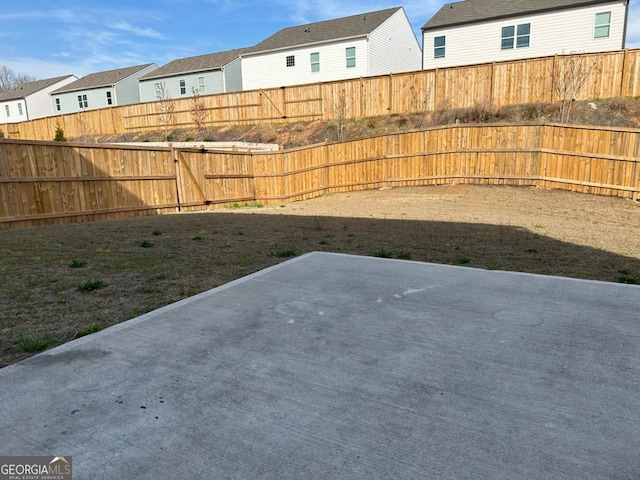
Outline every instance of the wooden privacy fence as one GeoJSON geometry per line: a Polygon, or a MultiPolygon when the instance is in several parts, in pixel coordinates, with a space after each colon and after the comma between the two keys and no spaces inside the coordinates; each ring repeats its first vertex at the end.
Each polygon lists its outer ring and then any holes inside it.
{"type": "MultiPolygon", "coordinates": [[[[577,96],[578,100],[599,98],[640,96],[640,49],[591,54],[547,57],[516,61],[447,68],[323,83],[204,96],[200,97],[208,126],[323,120],[434,111],[440,108],[466,108],[478,105],[498,107],[504,105],[555,101],[559,99],[554,83],[563,66],[573,58],[590,69],[586,83],[577,96]]],[[[121,135],[163,129],[162,112],[157,101],[52,117],[15,124],[0,125],[0,129],[9,138],[52,140],[59,124],[67,137],[76,138],[92,135],[121,135]]],[[[174,100],[174,109],[169,128],[195,129],[191,111],[191,98],[174,100]]]]}
{"type": "Polygon", "coordinates": [[[622,197],[638,200],[640,195],[640,130],[552,124],[456,125],[272,152],[218,152],[184,149],[132,147],[11,140],[0,140],[0,228],[183,211],[201,211],[237,203],[281,204],[329,193],[393,186],[460,184],[488,184],[527,185],[622,197]]]}

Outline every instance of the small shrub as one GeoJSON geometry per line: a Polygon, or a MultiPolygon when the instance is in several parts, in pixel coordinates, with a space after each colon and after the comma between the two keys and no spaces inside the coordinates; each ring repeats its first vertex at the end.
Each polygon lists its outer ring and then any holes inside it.
{"type": "Polygon", "coordinates": [[[155,236],[159,236],[162,235],[162,231],[160,230],[155,230],[151,233],[155,236]]]}
{"type": "Polygon", "coordinates": [[[87,264],[88,263],[84,260],[79,260],[75,259],[73,260],[72,260],[69,266],[71,267],[69,268],[81,268],[86,266],[87,264]]]}
{"type": "Polygon", "coordinates": [[[384,249],[380,249],[372,254],[372,256],[382,258],[391,258],[393,254],[389,251],[384,249]]]}
{"type": "Polygon", "coordinates": [[[187,142],[192,142],[196,139],[192,136],[188,136],[186,137],[185,137],[184,141],[187,142]]]}
{"type": "Polygon", "coordinates": [[[28,336],[22,333],[18,337],[18,346],[23,352],[30,353],[40,352],[57,345],[61,342],[50,337],[42,336],[28,336]]]}
{"type": "Polygon", "coordinates": [[[150,241],[146,240],[144,240],[138,245],[143,248],[149,248],[153,247],[153,245],[150,241]]]}
{"type": "Polygon", "coordinates": [[[398,258],[401,259],[406,260],[410,260],[411,258],[411,254],[407,252],[403,251],[398,254],[398,258]]]}
{"type": "Polygon", "coordinates": [[[108,286],[108,284],[102,281],[98,280],[90,280],[78,286],[78,290],[82,292],[88,292],[104,288],[108,286]]]}
{"type": "Polygon", "coordinates": [[[60,125],[58,124],[57,123],[54,137],[54,141],[62,142],[66,142],[67,140],[64,135],[64,133],[60,125]]]}

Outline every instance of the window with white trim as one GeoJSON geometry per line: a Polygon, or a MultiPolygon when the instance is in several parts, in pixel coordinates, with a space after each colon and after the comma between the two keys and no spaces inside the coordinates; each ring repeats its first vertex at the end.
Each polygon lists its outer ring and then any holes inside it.
{"type": "Polygon", "coordinates": [[[61,105],[60,100],[61,99],[57,98],[55,100],[56,111],[61,111],[61,105]]]}
{"type": "Polygon", "coordinates": [[[320,71],[320,56],[319,52],[315,52],[310,54],[310,58],[311,70],[312,74],[320,71]]]}
{"type": "Polygon", "coordinates": [[[346,58],[346,67],[349,68],[354,68],[356,65],[356,47],[347,47],[345,52],[346,58]]]}
{"type": "Polygon", "coordinates": [[[22,103],[18,103],[17,106],[18,106],[18,110],[19,116],[22,116],[23,114],[23,110],[22,103]]]}
{"type": "Polygon", "coordinates": [[[182,78],[179,82],[180,90],[180,94],[182,95],[186,95],[187,90],[186,89],[186,81],[183,79],[182,78]]]}
{"type": "Polygon", "coordinates": [[[434,37],[434,58],[444,58],[445,56],[446,38],[445,36],[437,36],[439,37],[434,37]]]}
{"type": "Polygon", "coordinates": [[[9,105],[5,105],[5,107],[6,117],[10,117],[10,109],[9,105]]]}
{"type": "Polygon", "coordinates": [[[290,56],[286,56],[286,67],[294,67],[295,65],[295,56],[291,55],[290,56]]]}
{"type": "Polygon", "coordinates": [[[106,94],[107,105],[112,105],[112,95],[111,91],[107,91],[106,94]]]}
{"type": "Polygon", "coordinates": [[[531,27],[530,23],[526,23],[515,26],[508,26],[502,27],[501,40],[501,49],[504,50],[508,49],[529,47],[530,43],[530,33],[531,27]]]}
{"type": "Polygon", "coordinates": [[[203,76],[197,78],[198,88],[199,93],[204,93],[205,91],[205,77],[203,76]]]}
{"type": "Polygon", "coordinates": [[[78,95],[78,99],[79,107],[80,109],[87,108],[88,108],[88,102],[86,93],[81,95],[78,95]]]}
{"type": "Polygon", "coordinates": [[[158,99],[162,99],[163,92],[162,89],[161,83],[157,82],[155,83],[154,84],[154,88],[155,98],[158,99]]]}
{"type": "Polygon", "coordinates": [[[610,36],[611,16],[611,12],[606,12],[596,13],[595,18],[594,34],[594,38],[607,38],[610,36]]]}

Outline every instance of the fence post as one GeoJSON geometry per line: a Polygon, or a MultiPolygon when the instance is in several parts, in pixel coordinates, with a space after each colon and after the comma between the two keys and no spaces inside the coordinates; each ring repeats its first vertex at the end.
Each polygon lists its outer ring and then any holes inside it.
{"type": "Polygon", "coordinates": [[[621,75],[620,84],[619,95],[620,97],[625,96],[623,92],[624,92],[625,75],[627,71],[628,65],[627,67],[628,57],[628,49],[625,49],[623,55],[623,62],[621,75]]]}

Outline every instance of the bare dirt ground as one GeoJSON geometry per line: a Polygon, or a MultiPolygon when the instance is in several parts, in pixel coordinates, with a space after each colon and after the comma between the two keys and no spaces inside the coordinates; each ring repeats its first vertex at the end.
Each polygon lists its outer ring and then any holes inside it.
{"type": "Polygon", "coordinates": [[[316,250],[450,264],[476,268],[508,270],[626,283],[640,283],[640,204],[628,200],[522,187],[488,186],[445,186],[388,189],[328,195],[305,201],[275,207],[226,209],[208,213],[158,216],[0,231],[0,366],[15,362],[36,352],[120,322],[296,256],[316,250]]]}

